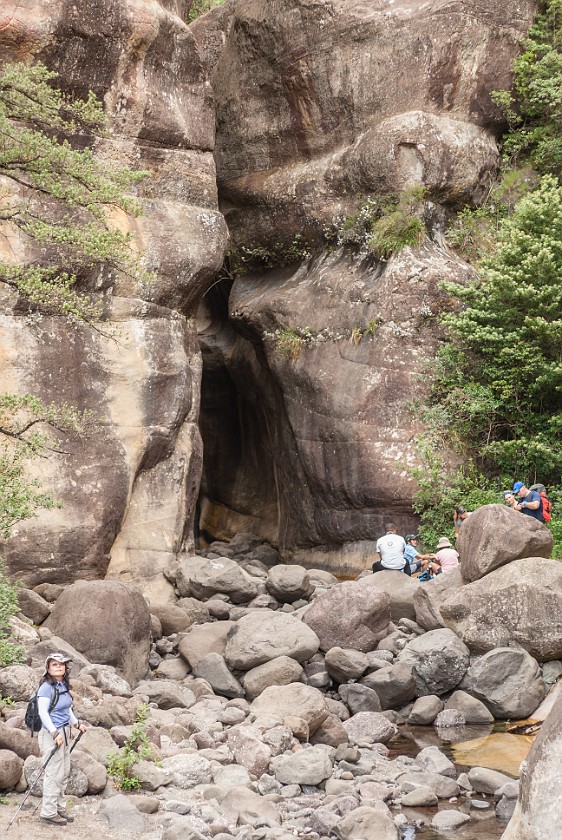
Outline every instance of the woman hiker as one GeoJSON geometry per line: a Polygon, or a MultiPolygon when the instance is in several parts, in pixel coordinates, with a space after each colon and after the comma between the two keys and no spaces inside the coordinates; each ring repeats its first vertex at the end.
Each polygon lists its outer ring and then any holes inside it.
{"type": "Polygon", "coordinates": [[[51,653],[45,661],[45,672],[37,692],[38,710],[42,725],[39,735],[39,744],[44,760],[56,745],[56,750],[46,767],[44,776],[42,806],[40,816],[41,822],[52,825],[62,826],[74,820],[66,811],[65,791],[70,771],[71,726],[82,732],[86,731],[86,726],[73,714],[68,669],[69,657],[61,653],[51,653]],[[52,698],[57,697],[54,707],[50,709],[52,698]]]}

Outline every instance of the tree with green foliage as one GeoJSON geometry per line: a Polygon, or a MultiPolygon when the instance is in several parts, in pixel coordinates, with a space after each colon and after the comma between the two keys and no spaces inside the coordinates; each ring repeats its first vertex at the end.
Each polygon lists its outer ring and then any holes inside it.
{"type": "MultiPolygon", "coordinates": [[[[20,303],[26,301],[31,309],[93,324],[102,314],[102,299],[93,300],[91,291],[109,288],[116,275],[124,274],[141,281],[150,278],[132,248],[131,236],[123,233],[109,221],[116,211],[138,216],[141,205],[127,193],[147,174],[111,166],[92,151],[93,138],[105,134],[105,118],[102,107],[91,92],[87,100],[73,100],[55,87],[56,74],[41,65],[8,64],[0,72],[0,230],[8,242],[16,238],[23,247],[12,260],[0,259],[0,282],[17,291],[20,303]]],[[[26,474],[28,459],[40,457],[58,445],[52,433],[83,433],[90,419],[68,405],[48,405],[32,395],[0,394],[0,538],[7,540],[15,524],[35,515],[37,509],[54,507],[57,502],[26,474]]],[[[0,564],[0,666],[19,660],[23,651],[9,639],[9,619],[18,611],[17,590],[0,564]]]]}
{"type": "Polygon", "coordinates": [[[503,109],[509,124],[509,131],[504,139],[503,148],[506,161],[511,166],[516,160],[529,159],[540,173],[562,173],[562,0],[548,0],[542,4],[541,11],[523,44],[522,54],[514,61],[514,77],[513,92],[503,91],[496,93],[493,98],[503,109]]]}
{"type": "Polygon", "coordinates": [[[105,118],[101,104],[91,92],[87,100],[72,100],[53,85],[57,75],[41,65],[8,64],[0,72],[0,220],[5,234],[20,236],[30,256],[23,263],[0,261],[0,281],[12,287],[32,305],[90,322],[101,315],[101,305],[75,289],[79,280],[95,288],[108,287],[114,275],[124,273],[141,280],[147,278],[141,262],[131,249],[131,237],[110,223],[110,214],[117,210],[134,216],[140,213],[140,204],[127,194],[147,173],[109,166],[106,160],[98,159],[91,147],[92,137],[105,133],[105,118]]]}

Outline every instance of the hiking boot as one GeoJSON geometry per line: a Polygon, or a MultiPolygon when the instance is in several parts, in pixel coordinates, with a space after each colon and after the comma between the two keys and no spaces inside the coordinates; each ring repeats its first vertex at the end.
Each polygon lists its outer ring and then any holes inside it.
{"type": "Polygon", "coordinates": [[[67,819],[58,814],[52,817],[47,817],[41,816],[40,819],[41,822],[47,824],[61,827],[67,825],[67,819]]]}
{"type": "Polygon", "coordinates": [[[62,810],[58,812],[58,816],[66,820],[67,823],[70,823],[74,821],[74,817],[69,814],[64,810],[62,810]]]}

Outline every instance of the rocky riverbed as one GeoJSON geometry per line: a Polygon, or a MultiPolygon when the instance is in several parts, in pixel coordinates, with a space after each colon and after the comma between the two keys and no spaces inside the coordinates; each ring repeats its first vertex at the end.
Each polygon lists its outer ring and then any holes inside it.
{"type": "MultiPolygon", "coordinates": [[[[562,588],[550,586],[554,576],[562,577],[560,564],[536,554],[549,554],[547,528],[494,504],[478,510],[465,525],[459,545],[462,571],[425,584],[396,572],[362,573],[356,580],[340,582],[327,571],[280,563],[276,551],[250,534],[240,534],[229,543],[214,543],[203,553],[188,556],[167,572],[176,600],[150,606],[136,590],[118,581],[79,581],[67,587],[46,583],[20,592],[21,615],[12,628],[28,651],[28,664],[5,667],[0,674],[0,692],[11,701],[3,705],[0,726],[0,789],[9,792],[1,817],[6,825],[39,765],[37,742],[24,729],[23,710],[37,683],[46,654],[60,649],[73,657],[72,688],[78,716],[91,724],[74,752],[68,795],[76,821],[65,831],[87,840],[94,819],[99,830],[165,840],[279,840],[285,837],[385,840],[454,836],[460,839],[501,836],[519,800],[518,766],[507,771],[471,762],[470,751],[506,721],[533,716],[562,670],[554,639],[542,634],[543,657],[531,628],[523,641],[524,616],[532,609],[538,586],[546,587],[541,610],[549,609],[548,592],[561,599],[562,588]],[[108,773],[109,756],[128,745],[139,717],[152,754],[132,766],[139,788],[127,793],[108,773]],[[471,641],[480,613],[471,606],[470,591],[482,582],[498,605],[485,626],[502,626],[504,634],[497,646],[471,641]],[[511,570],[520,637],[516,642],[508,640],[509,591],[503,578],[511,570]],[[537,571],[528,588],[518,572],[522,560],[537,571]],[[505,551],[501,523],[511,529],[511,554],[505,551]]],[[[46,832],[33,821],[34,795],[11,831],[32,838],[46,832]]]]}

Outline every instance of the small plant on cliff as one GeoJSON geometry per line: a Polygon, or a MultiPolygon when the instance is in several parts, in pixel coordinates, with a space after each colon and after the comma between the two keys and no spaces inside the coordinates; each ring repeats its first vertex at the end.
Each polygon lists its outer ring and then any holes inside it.
{"type": "Polygon", "coordinates": [[[279,353],[295,361],[299,356],[302,348],[304,344],[311,341],[312,337],[311,331],[307,328],[300,330],[293,328],[284,328],[277,331],[276,346],[279,353]]]}
{"type": "Polygon", "coordinates": [[[7,64],[0,73],[0,175],[3,181],[0,191],[0,224],[8,238],[19,238],[25,253],[23,259],[0,258],[0,281],[14,289],[33,306],[90,322],[101,314],[101,301],[96,302],[76,289],[78,280],[98,289],[108,288],[117,274],[125,274],[137,281],[146,281],[149,276],[132,249],[131,235],[122,232],[112,219],[140,213],[140,204],[127,194],[147,173],[112,166],[96,156],[90,147],[93,135],[104,135],[105,119],[101,105],[91,92],[87,100],[72,100],[54,86],[57,75],[42,65],[7,64]]]}
{"type": "Polygon", "coordinates": [[[137,710],[135,723],[129,736],[124,743],[123,747],[116,753],[108,754],[108,773],[113,778],[116,789],[133,790],[140,788],[140,778],[133,771],[134,765],[141,760],[155,761],[146,731],[146,722],[148,715],[148,707],[144,703],[137,710]]]}
{"type": "MultiPolygon", "coordinates": [[[[14,642],[10,637],[10,619],[20,611],[18,600],[18,587],[12,583],[5,573],[4,564],[0,558],[0,668],[25,661],[25,651],[22,646],[14,642]]],[[[7,697],[2,701],[7,704],[7,697]]]]}
{"type": "Polygon", "coordinates": [[[216,7],[224,4],[225,0],[193,0],[187,18],[188,22],[192,22],[205,13],[216,7]]]}

